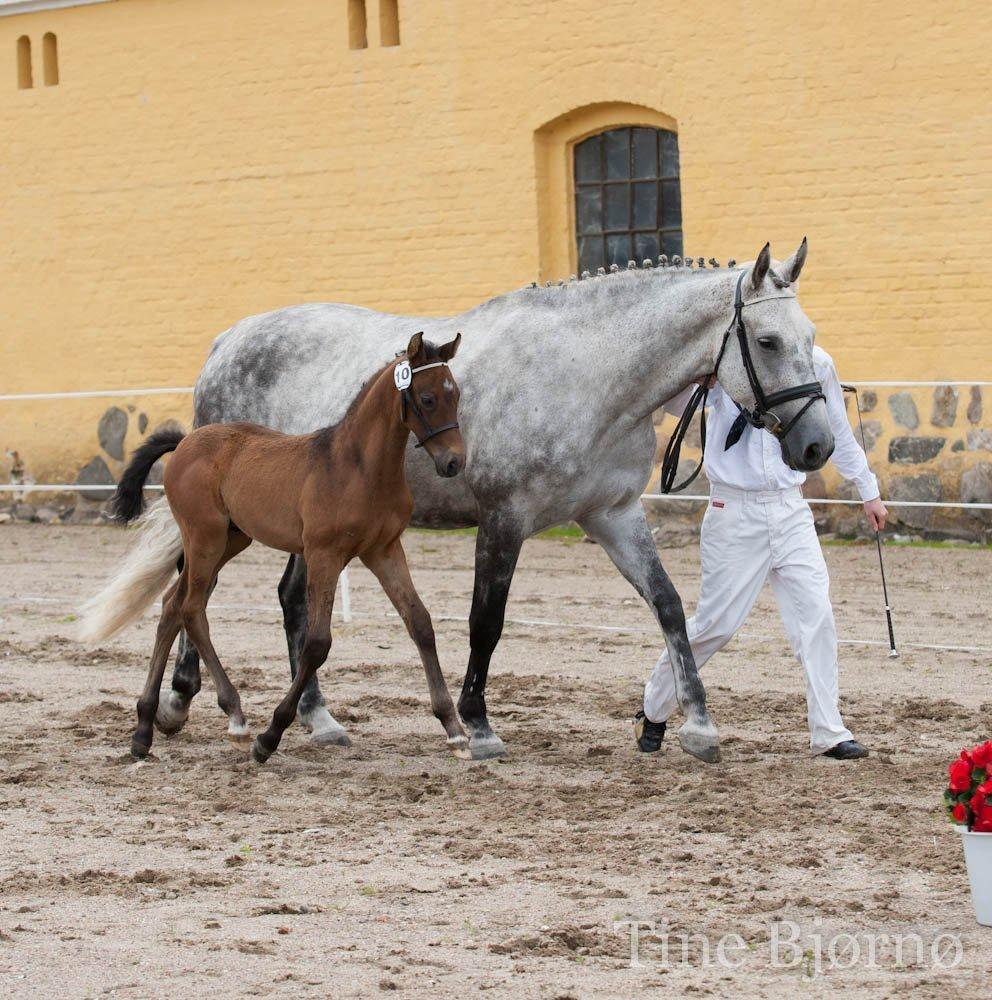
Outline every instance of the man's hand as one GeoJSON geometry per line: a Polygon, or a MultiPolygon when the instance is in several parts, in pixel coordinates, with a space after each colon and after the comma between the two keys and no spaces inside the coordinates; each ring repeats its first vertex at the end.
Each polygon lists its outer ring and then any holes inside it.
{"type": "Polygon", "coordinates": [[[864,502],[863,506],[866,517],[871,527],[877,531],[883,530],[886,524],[887,514],[887,509],[879,497],[874,499],[864,502]]]}
{"type": "Polygon", "coordinates": [[[694,380],[697,385],[711,389],[717,384],[717,376],[712,374],[707,376],[702,376],[694,380]]]}

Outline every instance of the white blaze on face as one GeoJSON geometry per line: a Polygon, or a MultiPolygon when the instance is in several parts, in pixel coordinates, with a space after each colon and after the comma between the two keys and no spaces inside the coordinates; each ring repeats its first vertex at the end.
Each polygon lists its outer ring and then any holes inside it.
{"type": "Polygon", "coordinates": [[[443,388],[447,391],[451,391],[455,388],[453,382],[449,379],[445,378],[443,381],[443,388]]]}

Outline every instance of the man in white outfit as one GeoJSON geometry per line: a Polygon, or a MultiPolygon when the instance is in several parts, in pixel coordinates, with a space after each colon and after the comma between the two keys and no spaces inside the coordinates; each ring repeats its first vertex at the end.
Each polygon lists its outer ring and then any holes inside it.
{"type": "MultiPolygon", "coordinates": [[[[842,721],[838,706],[837,636],[829,592],[828,572],[815,531],[812,513],[800,490],[806,474],[790,469],[783,461],[778,440],[771,434],[744,422],[738,407],[717,384],[710,391],[704,468],[712,489],[701,532],[701,589],[695,615],[687,622],[687,634],[698,667],[729,642],[749,614],[769,576],[790,643],[805,672],[811,752],[846,760],[867,756],[868,750],[855,740],[842,721]]],[[[830,355],[816,346],[813,352],[815,376],[822,384],[835,444],[832,460],[843,476],[856,484],[870,525],[876,530],[884,527],[887,514],[875,478],[848,422],[840,383],[830,355]]],[[[637,747],[645,752],[659,751],[669,715],[677,708],[675,680],[667,650],[660,657],[645,687],[643,709],[634,718],[637,747]]],[[[691,388],[665,405],[667,410],[680,416],[691,394],[691,388]]]]}

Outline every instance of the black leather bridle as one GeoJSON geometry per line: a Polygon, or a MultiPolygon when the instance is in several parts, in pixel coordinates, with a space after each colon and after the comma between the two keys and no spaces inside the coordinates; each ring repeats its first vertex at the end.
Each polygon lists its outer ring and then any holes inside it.
{"type": "Polygon", "coordinates": [[[767,429],[781,440],[787,436],[799,420],[818,399],[825,399],[822,384],[816,381],[766,394],[757,375],[747,338],[747,332],[743,317],[743,307],[775,299],[794,298],[794,294],[764,296],[744,303],[742,291],[743,282],[749,271],[742,271],[735,288],[734,316],[724,335],[712,375],[694,391],[670,439],[663,459],[660,486],[663,493],[682,491],[693,482],[703,467],[706,443],[706,422],[705,405],[709,390],[709,380],[717,376],[731,334],[736,334],[745,370],[756,404],[753,411],[737,404],[742,416],[754,427],[767,429]],[[690,476],[678,486],[674,486],[682,442],[696,411],[701,405],[701,455],[699,463],[690,476]],[[773,407],[801,398],[808,400],[784,426],[773,407]]]}
{"type": "Polygon", "coordinates": [[[423,436],[414,431],[418,441],[416,448],[422,448],[428,440],[450,430],[459,428],[459,424],[455,421],[433,429],[418,405],[412,391],[413,385],[413,376],[419,372],[438,367],[447,367],[447,362],[438,361],[411,368],[411,380],[409,385],[401,390],[401,418],[405,422],[407,418],[407,406],[411,409],[426,432],[423,436]]]}

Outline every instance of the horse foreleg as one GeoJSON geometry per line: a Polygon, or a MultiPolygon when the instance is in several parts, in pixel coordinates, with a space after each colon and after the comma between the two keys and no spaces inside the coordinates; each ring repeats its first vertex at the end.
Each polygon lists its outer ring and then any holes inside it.
{"type": "Polygon", "coordinates": [[[503,756],[506,752],[503,742],[493,731],[488,721],[485,697],[485,690],[490,662],[502,632],[509,589],[524,536],[520,523],[505,515],[494,514],[480,519],[476,545],[475,578],[470,619],[470,657],[458,705],[459,713],[469,732],[471,753],[474,759],[503,756]]]}
{"type": "Polygon", "coordinates": [[[283,735],[295,716],[304,689],[317,670],[326,660],[332,644],[330,626],[337,579],[346,562],[332,553],[322,552],[318,556],[310,558],[308,565],[309,576],[307,589],[308,619],[307,634],[300,653],[299,668],[286,695],[275,710],[269,727],[257,736],[252,747],[253,758],[260,763],[265,763],[278,747],[283,735]]]}
{"type": "MultiPolygon", "coordinates": [[[[299,670],[300,657],[307,633],[307,575],[306,564],[302,556],[290,556],[278,589],[279,598],[282,609],[290,663],[291,679],[296,677],[299,670]]],[[[350,746],[351,742],[346,731],[328,711],[315,671],[303,690],[297,711],[298,718],[303,725],[311,730],[311,741],[318,745],[335,745],[350,746]]]]}
{"type": "Polygon", "coordinates": [[[437,653],[435,635],[431,619],[414,586],[402,546],[398,540],[382,551],[363,555],[362,560],[375,575],[401,617],[419,652],[428,682],[432,711],[445,730],[449,749],[459,758],[472,759],[468,738],[461,725],[441,669],[437,653]]]}
{"type": "Polygon", "coordinates": [[[653,610],[662,629],[674,672],[677,698],[686,720],[676,734],[684,751],[712,764],[720,759],[718,733],[707,712],[705,690],[701,681],[687,636],[684,612],[680,597],[661,563],[640,501],[626,507],[601,512],[579,521],[584,530],[601,545],[621,572],[653,610]]]}

